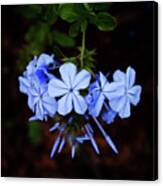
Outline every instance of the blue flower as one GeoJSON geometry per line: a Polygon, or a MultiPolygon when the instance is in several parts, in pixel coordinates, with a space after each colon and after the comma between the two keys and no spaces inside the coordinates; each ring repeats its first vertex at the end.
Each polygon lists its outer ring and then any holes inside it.
{"type": "Polygon", "coordinates": [[[41,54],[38,59],[37,59],[36,55],[34,58],[28,65],[25,72],[24,71],[24,76],[36,76],[39,81],[39,83],[43,84],[48,83],[46,82],[54,77],[50,72],[49,74],[48,70],[52,70],[56,68],[57,62],[52,58],[54,57],[47,54],[41,54]]]}
{"type": "Polygon", "coordinates": [[[99,116],[100,113],[102,109],[105,99],[106,97],[107,99],[110,89],[109,91],[110,84],[107,80],[105,76],[100,72],[99,75],[98,79],[93,83],[91,84],[89,89],[89,93],[86,97],[86,100],[89,106],[88,105],[89,114],[96,117],[99,116]]]}
{"type": "Polygon", "coordinates": [[[64,116],[72,111],[73,107],[74,107],[75,112],[79,114],[83,114],[85,113],[87,109],[87,105],[85,99],[79,94],[79,90],[88,87],[91,77],[90,73],[84,69],[77,73],[77,70],[75,65],[71,63],[65,63],[67,64],[63,64],[59,69],[59,71],[61,75],[62,80],[55,78],[54,78],[51,80],[50,80],[48,88],[49,95],[52,97],[58,97],[62,96],[58,101],[58,113],[64,116]]]}
{"type": "Polygon", "coordinates": [[[136,73],[134,69],[130,67],[128,67],[125,73],[119,70],[118,70],[113,74],[113,78],[114,82],[110,84],[110,88],[111,92],[112,93],[108,94],[109,104],[112,110],[118,113],[121,118],[126,118],[130,116],[131,114],[131,104],[135,106],[139,103],[140,99],[140,95],[142,90],[141,86],[137,85],[133,85],[135,84],[135,79],[136,73]]]}
{"type": "Polygon", "coordinates": [[[116,112],[110,109],[109,111],[102,113],[102,119],[108,124],[109,124],[113,123],[115,118],[117,114],[116,112]]]}
{"type": "Polygon", "coordinates": [[[43,86],[40,86],[37,81],[33,78],[23,77],[19,77],[20,89],[20,91],[28,95],[28,105],[31,110],[35,113],[35,116],[32,117],[28,120],[40,120],[47,119],[47,116],[53,117],[57,109],[57,103],[55,99],[49,96],[49,95],[47,91],[47,85],[43,86]]]}
{"type": "Polygon", "coordinates": [[[117,116],[117,112],[113,111],[106,103],[104,103],[106,110],[106,111],[101,114],[103,115],[101,115],[103,120],[108,124],[109,124],[113,123],[116,116],[117,116]]]}

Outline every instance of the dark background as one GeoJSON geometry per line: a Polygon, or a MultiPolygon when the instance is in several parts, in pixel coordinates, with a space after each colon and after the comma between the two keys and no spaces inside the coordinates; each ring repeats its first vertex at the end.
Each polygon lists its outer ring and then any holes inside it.
{"type": "MultiPolygon", "coordinates": [[[[70,148],[66,147],[61,154],[56,156],[51,160],[49,156],[55,135],[49,133],[49,127],[47,123],[39,123],[41,136],[36,144],[31,142],[29,133],[30,129],[27,123],[29,117],[32,114],[27,105],[27,97],[19,92],[18,77],[21,74],[17,67],[18,53],[22,46],[24,41],[24,35],[28,26],[23,18],[15,12],[16,6],[2,6],[2,62],[1,66],[2,72],[2,128],[1,132],[2,150],[2,156],[1,171],[2,176],[23,177],[43,177],[76,178],[113,179],[127,179],[152,180],[157,178],[157,92],[156,88],[157,84],[157,4],[153,2],[136,2],[124,3],[115,3],[110,7],[109,12],[117,18],[118,24],[117,28],[113,31],[108,33],[101,32],[93,27],[89,28],[86,38],[86,45],[90,48],[97,48],[96,63],[96,70],[100,71],[113,73],[117,69],[125,70],[128,66],[132,66],[136,71],[137,78],[136,82],[142,86],[142,91],[141,100],[137,107],[132,107],[132,117],[122,120],[117,118],[113,124],[109,126],[105,125],[105,130],[109,133],[119,149],[119,154],[115,155],[107,145],[101,135],[96,132],[96,138],[101,150],[101,155],[97,156],[89,143],[81,146],[81,151],[77,155],[73,161],[71,158],[70,148]]],[[[47,53],[53,53],[48,48],[47,53]]]]}

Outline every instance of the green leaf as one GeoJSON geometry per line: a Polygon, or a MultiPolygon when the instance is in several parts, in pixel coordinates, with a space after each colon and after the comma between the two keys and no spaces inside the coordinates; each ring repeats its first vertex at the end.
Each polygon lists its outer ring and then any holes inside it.
{"type": "Polygon", "coordinates": [[[82,32],[86,31],[87,27],[88,24],[86,19],[82,21],[81,26],[81,30],[82,32]]]}
{"type": "Polygon", "coordinates": [[[75,44],[75,40],[69,36],[63,33],[56,31],[55,31],[53,35],[54,37],[54,39],[60,46],[65,47],[73,47],[75,44]]]}
{"type": "Polygon", "coordinates": [[[75,5],[76,4],[63,4],[59,6],[59,14],[62,19],[70,23],[74,22],[74,21],[78,20],[79,16],[79,15],[76,10],[75,5]]]}
{"type": "Polygon", "coordinates": [[[102,13],[98,13],[95,19],[96,19],[95,21],[95,25],[97,26],[99,30],[104,31],[111,31],[115,29],[117,25],[117,23],[116,18],[110,15],[109,13],[105,12],[100,12],[102,13]]]}
{"type": "Polygon", "coordinates": [[[47,24],[36,24],[38,25],[31,26],[27,33],[25,37],[27,43],[28,43],[26,48],[26,52],[27,50],[29,54],[36,55],[41,52],[42,49],[46,46],[48,37],[48,33],[50,32],[50,29],[47,24]]]}
{"type": "Polygon", "coordinates": [[[34,144],[38,144],[41,138],[42,131],[41,126],[39,122],[34,121],[28,124],[28,137],[31,143],[34,144]]]}
{"type": "MultiPolygon", "coordinates": [[[[63,52],[61,51],[59,47],[55,46],[53,46],[53,50],[56,57],[57,55],[57,58],[63,58],[64,56],[63,52]]],[[[56,120],[56,115],[55,118],[56,120]]]]}
{"type": "Polygon", "coordinates": [[[46,20],[46,23],[53,24],[57,21],[57,17],[58,17],[57,13],[57,9],[58,5],[53,5],[49,4],[51,5],[42,5],[43,7],[42,14],[42,18],[45,22],[46,20]]]}
{"type": "Polygon", "coordinates": [[[89,11],[92,11],[94,7],[94,4],[92,3],[84,3],[84,7],[89,11]]]}
{"type": "Polygon", "coordinates": [[[71,37],[75,37],[79,34],[80,28],[80,22],[76,22],[72,24],[69,29],[69,34],[71,37]]]}

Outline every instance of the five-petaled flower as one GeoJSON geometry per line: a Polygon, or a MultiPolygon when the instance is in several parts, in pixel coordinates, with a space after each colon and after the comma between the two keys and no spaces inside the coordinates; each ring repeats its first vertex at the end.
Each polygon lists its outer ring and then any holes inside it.
{"type": "Polygon", "coordinates": [[[130,67],[128,67],[126,71],[126,74],[118,69],[113,75],[113,79],[115,81],[111,83],[111,88],[109,89],[113,92],[112,93],[108,95],[109,100],[109,104],[112,110],[113,110],[118,113],[121,118],[126,118],[130,116],[131,114],[131,108],[130,104],[134,105],[135,106],[139,103],[140,99],[141,90],[142,90],[141,86],[137,85],[133,85],[135,84],[136,73],[134,69],[130,67]]]}
{"type": "Polygon", "coordinates": [[[89,93],[86,97],[87,102],[89,106],[88,105],[89,114],[96,117],[99,116],[100,113],[102,109],[105,99],[108,98],[108,97],[110,93],[110,84],[105,76],[100,72],[98,77],[96,81],[90,85],[89,93]]]}
{"type": "Polygon", "coordinates": [[[58,113],[64,116],[65,115],[71,112],[74,106],[74,108],[75,112],[82,115],[83,114],[86,112],[87,108],[87,104],[84,98],[80,95],[79,90],[84,89],[87,87],[88,87],[91,77],[90,73],[84,69],[77,73],[77,69],[75,65],[71,63],[65,63],[67,64],[63,64],[59,69],[59,71],[61,75],[62,80],[55,78],[51,79],[49,83],[48,90],[50,96],[53,97],[58,97],[62,96],[58,101],[58,110],[57,108],[58,113]]]}

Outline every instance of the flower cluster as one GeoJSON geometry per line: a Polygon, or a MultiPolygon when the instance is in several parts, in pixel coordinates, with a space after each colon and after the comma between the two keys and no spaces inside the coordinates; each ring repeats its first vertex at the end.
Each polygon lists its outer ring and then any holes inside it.
{"type": "Polygon", "coordinates": [[[110,82],[107,77],[101,71],[92,77],[88,71],[84,69],[78,72],[76,65],[70,62],[60,65],[54,58],[54,56],[50,56],[46,54],[41,54],[38,58],[36,57],[29,63],[23,75],[19,77],[20,91],[28,96],[28,105],[34,114],[29,120],[47,120],[49,116],[55,120],[57,114],[59,119],[55,123],[50,129],[50,132],[58,131],[58,135],[54,141],[54,144],[50,155],[51,159],[55,153],[60,153],[66,143],[70,145],[72,158],[74,158],[76,150],[82,144],[86,142],[90,143],[97,154],[101,154],[96,142],[91,122],[96,125],[103,136],[106,142],[117,155],[118,151],[117,148],[110,136],[105,131],[102,124],[99,122],[110,124],[119,116],[121,119],[131,117],[131,105],[136,106],[139,102],[142,88],[138,85],[135,85],[135,81],[136,73],[134,69],[130,67],[127,68],[126,73],[119,70],[115,71],[113,75],[113,80],[110,82]]]}

